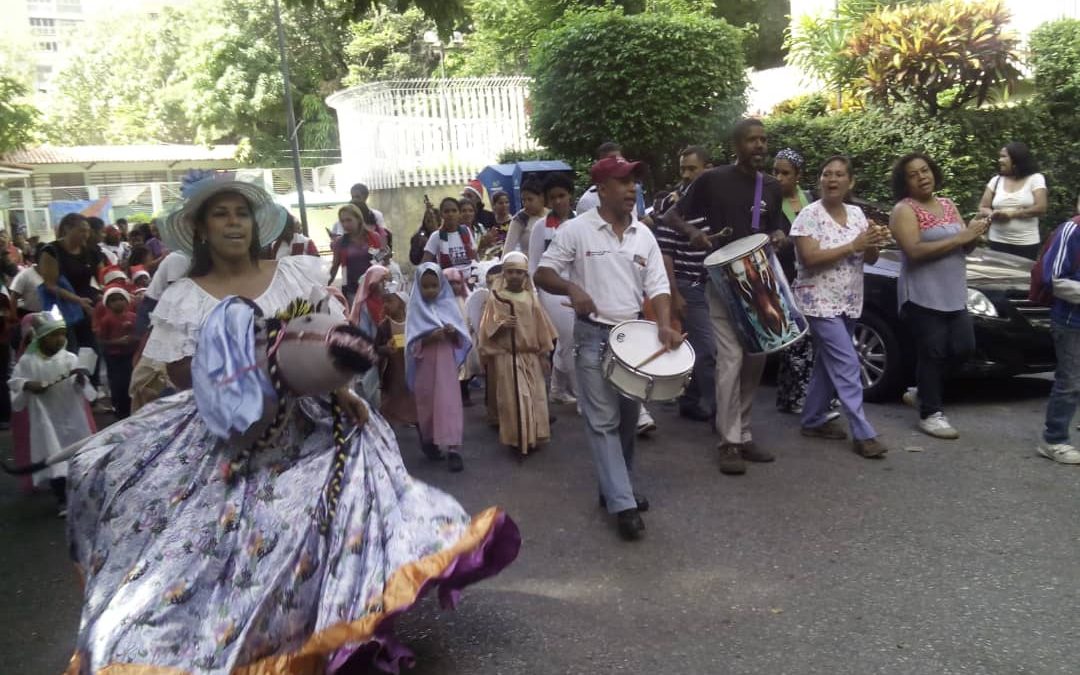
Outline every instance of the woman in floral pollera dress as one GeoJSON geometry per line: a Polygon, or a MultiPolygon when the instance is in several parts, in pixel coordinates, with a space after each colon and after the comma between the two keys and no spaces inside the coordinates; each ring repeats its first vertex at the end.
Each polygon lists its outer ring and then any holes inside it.
{"type": "MultiPolygon", "coordinates": [[[[393,431],[345,385],[333,393],[340,409],[359,425],[335,442],[331,415],[324,397],[296,398],[281,432],[233,471],[237,450],[218,439],[189,390],[164,398],[69,450],[69,539],[74,558],[86,581],[83,611],[70,675],[110,672],[288,675],[358,672],[372,663],[393,673],[411,655],[393,638],[392,619],[435,585],[444,603],[452,605],[463,586],[498,572],[515,558],[521,541],[515,524],[496,507],[471,518],[452,497],[411,478],[403,466],[393,431]],[[327,528],[322,499],[339,476],[341,491],[327,528]]],[[[201,330],[225,333],[210,314],[225,296],[248,297],[269,318],[304,300],[344,320],[343,308],[329,297],[318,258],[295,256],[276,262],[258,260],[258,251],[280,233],[282,214],[261,188],[215,177],[188,187],[186,204],[171,216],[164,232],[171,248],[194,256],[190,277],[177,281],[163,294],[152,316],[153,328],[144,353],[169,365],[170,378],[182,387],[189,382],[201,330]]]]}

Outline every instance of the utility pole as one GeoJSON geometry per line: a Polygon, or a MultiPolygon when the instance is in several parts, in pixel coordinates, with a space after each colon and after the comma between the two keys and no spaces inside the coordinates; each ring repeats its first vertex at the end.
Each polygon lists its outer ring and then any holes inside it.
{"type": "Polygon", "coordinates": [[[287,123],[297,195],[298,205],[300,213],[301,228],[304,235],[308,236],[308,225],[305,204],[303,179],[300,161],[300,155],[298,139],[298,128],[296,123],[291,92],[291,85],[283,25],[281,16],[279,0],[274,0],[274,7],[280,59],[280,65],[283,81],[287,123]]]}

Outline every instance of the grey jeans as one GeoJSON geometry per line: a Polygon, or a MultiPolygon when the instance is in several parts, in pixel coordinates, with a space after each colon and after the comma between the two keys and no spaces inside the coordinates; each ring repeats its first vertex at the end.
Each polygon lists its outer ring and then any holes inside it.
{"type": "Polygon", "coordinates": [[[608,512],[615,513],[636,507],[631,474],[637,423],[640,404],[624,396],[605,380],[602,369],[602,359],[607,346],[610,329],[577,320],[574,327],[578,397],[601,491],[606,500],[608,512]]]}

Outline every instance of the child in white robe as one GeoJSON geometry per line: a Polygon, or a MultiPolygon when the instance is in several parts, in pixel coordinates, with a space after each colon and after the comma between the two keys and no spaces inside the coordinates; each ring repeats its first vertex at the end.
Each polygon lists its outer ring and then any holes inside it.
{"type": "MultiPolygon", "coordinates": [[[[9,383],[14,411],[28,411],[30,432],[29,437],[31,462],[40,462],[96,432],[89,410],[83,400],[92,401],[97,393],[90,384],[85,369],[79,367],[78,356],[66,350],[66,326],[61,316],[42,312],[34,315],[30,322],[32,342],[16,364],[9,383]]],[[[35,473],[33,478],[35,487],[48,483],[57,499],[61,517],[66,516],[66,486],[67,462],[61,462],[35,473]]]]}

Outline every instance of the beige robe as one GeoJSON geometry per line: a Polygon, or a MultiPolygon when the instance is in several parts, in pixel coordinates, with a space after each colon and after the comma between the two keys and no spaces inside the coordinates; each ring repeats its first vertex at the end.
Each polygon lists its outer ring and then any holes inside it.
{"type": "Polygon", "coordinates": [[[552,350],[556,331],[532,290],[512,293],[500,282],[487,300],[478,333],[480,353],[488,365],[488,386],[495,388],[498,405],[500,440],[504,445],[519,448],[518,408],[515,404],[514,363],[511,346],[511,330],[503,326],[511,314],[509,306],[495,298],[495,294],[512,302],[518,323],[513,332],[516,341],[517,367],[521,421],[525,436],[524,452],[550,439],[550,430],[543,362],[552,350]]]}

